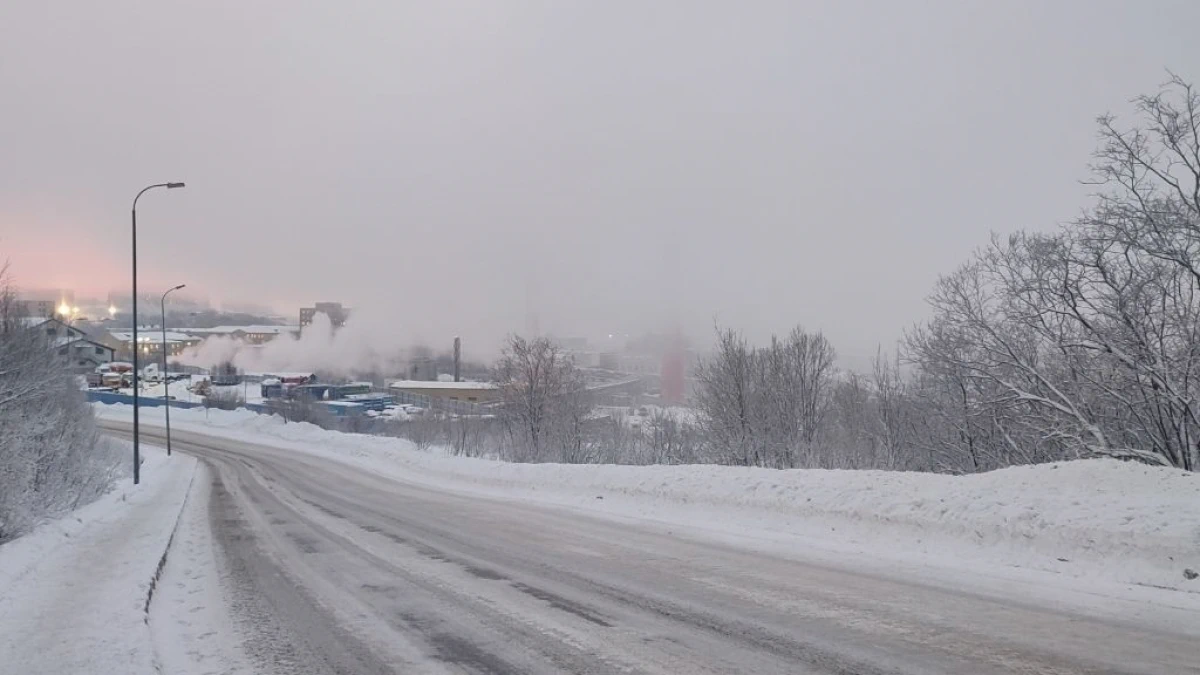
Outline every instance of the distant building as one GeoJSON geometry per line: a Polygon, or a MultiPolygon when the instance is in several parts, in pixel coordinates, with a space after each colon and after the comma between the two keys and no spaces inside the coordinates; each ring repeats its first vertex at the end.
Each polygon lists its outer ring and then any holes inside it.
{"type": "MultiPolygon", "coordinates": [[[[161,328],[153,327],[139,327],[137,341],[142,358],[156,357],[161,358],[163,345],[163,334],[161,328]]],[[[107,331],[93,336],[95,340],[111,347],[123,358],[132,358],[134,344],[132,331],[107,331]]],[[[186,349],[200,344],[204,338],[169,329],[166,333],[166,347],[168,356],[178,356],[186,349]]]]}
{"type": "Polygon", "coordinates": [[[66,289],[26,289],[18,293],[15,303],[18,315],[41,318],[61,318],[66,319],[75,318],[79,313],[74,292],[66,289]]]}
{"type": "Polygon", "coordinates": [[[450,382],[402,380],[390,382],[388,386],[389,393],[398,394],[410,394],[427,397],[431,399],[444,399],[463,402],[476,403],[486,403],[500,400],[500,391],[494,383],[486,382],[450,382]]]}
{"type": "Polygon", "coordinates": [[[583,337],[555,337],[553,336],[549,338],[553,344],[564,351],[572,352],[585,351],[589,348],[589,344],[587,338],[583,337]]]}
{"type": "Polygon", "coordinates": [[[18,315],[37,318],[52,318],[56,315],[57,309],[57,305],[56,301],[43,299],[35,300],[18,300],[15,302],[16,312],[18,315]]]}
{"type": "Polygon", "coordinates": [[[114,359],[114,349],[108,346],[86,338],[68,338],[60,339],[54,343],[57,353],[66,359],[71,369],[78,373],[86,373],[93,372],[101,365],[111,363],[114,359]]]}
{"type": "Polygon", "coordinates": [[[228,337],[251,344],[259,345],[264,344],[284,335],[290,335],[295,336],[299,334],[299,327],[295,326],[263,325],[248,325],[246,326],[219,326],[212,328],[190,328],[178,329],[178,331],[200,339],[211,337],[228,337]]]}
{"type": "Polygon", "coordinates": [[[86,337],[83,331],[56,318],[36,316],[28,316],[23,319],[27,327],[45,335],[47,339],[53,342],[70,338],[82,338],[86,337]]]}
{"type": "Polygon", "coordinates": [[[27,327],[44,335],[50,346],[59,355],[65,358],[73,371],[81,373],[94,371],[97,366],[114,361],[114,349],[107,345],[88,338],[83,331],[55,318],[35,317],[26,317],[24,321],[27,327]]]}
{"type": "Polygon", "coordinates": [[[329,318],[332,328],[337,329],[343,327],[349,314],[350,310],[338,302],[317,302],[314,306],[301,308],[299,312],[299,325],[301,333],[307,326],[312,324],[316,313],[325,314],[329,318]]]}

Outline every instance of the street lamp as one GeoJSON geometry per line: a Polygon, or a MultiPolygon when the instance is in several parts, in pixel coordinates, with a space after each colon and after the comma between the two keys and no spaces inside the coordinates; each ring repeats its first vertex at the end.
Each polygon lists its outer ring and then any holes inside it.
{"type": "Polygon", "coordinates": [[[170,189],[185,187],[183,182],[170,182],[147,186],[137,193],[133,202],[131,213],[132,251],[132,310],[133,374],[133,432],[134,468],[133,477],[135,486],[140,482],[139,427],[139,396],[137,334],[138,321],[137,306],[137,255],[136,232],[136,210],[137,202],[144,193],[151,189],[163,187],[170,189]]]}
{"type": "Polygon", "coordinates": [[[185,288],[186,284],[181,284],[165,291],[160,301],[162,313],[162,337],[163,369],[161,375],[163,381],[166,429],[167,455],[171,456],[171,446],[169,416],[170,403],[168,369],[167,343],[165,325],[165,300],[168,294],[174,291],[185,288]]]}
{"type": "Polygon", "coordinates": [[[77,315],[79,311],[77,307],[73,307],[69,305],[64,301],[63,301],[58,308],[58,314],[61,316],[64,323],[70,326],[73,320],[74,315],[77,315]]]}

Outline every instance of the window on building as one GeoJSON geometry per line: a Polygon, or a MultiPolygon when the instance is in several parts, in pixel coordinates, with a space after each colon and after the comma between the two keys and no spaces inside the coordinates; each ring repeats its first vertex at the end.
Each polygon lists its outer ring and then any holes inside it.
{"type": "Polygon", "coordinates": [[[104,348],[100,347],[95,347],[95,354],[98,355],[104,355],[104,348]]]}
{"type": "Polygon", "coordinates": [[[55,327],[51,326],[46,328],[46,333],[47,335],[52,337],[56,335],[57,331],[55,327]]]}
{"type": "Polygon", "coordinates": [[[66,347],[65,347],[58,349],[58,354],[61,355],[66,355],[68,351],[66,347]]]}

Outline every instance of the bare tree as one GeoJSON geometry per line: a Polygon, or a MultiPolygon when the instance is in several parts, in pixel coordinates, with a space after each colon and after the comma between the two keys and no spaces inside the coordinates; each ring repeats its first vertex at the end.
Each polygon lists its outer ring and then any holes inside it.
{"type": "Polygon", "coordinates": [[[870,428],[874,436],[875,459],[873,463],[876,468],[896,469],[909,468],[930,468],[927,462],[922,462],[912,455],[915,447],[914,436],[916,411],[906,382],[901,373],[898,355],[890,358],[880,350],[873,361],[870,381],[874,402],[873,408],[875,422],[870,428]]]}
{"type": "Polygon", "coordinates": [[[513,444],[511,450],[515,461],[545,461],[553,459],[576,462],[586,461],[583,440],[583,423],[591,409],[583,378],[570,359],[546,338],[528,339],[515,335],[509,338],[497,366],[496,376],[503,404],[503,418],[508,423],[513,444]]]}
{"type": "Polygon", "coordinates": [[[714,356],[700,364],[697,374],[699,385],[697,404],[702,416],[702,423],[708,442],[714,446],[722,462],[747,466],[761,465],[761,457],[755,432],[754,407],[755,354],[741,335],[732,330],[718,330],[714,356]]]}
{"type": "Polygon", "coordinates": [[[824,428],[832,399],[835,351],[823,335],[796,328],[783,340],[774,337],[767,348],[751,348],[741,336],[731,330],[719,331],[716,350],[712,358],[701,364],[698,376],[700,385],[697,401],[708,438],[724,461],[740,464],[784,468],[814,463],[814,443],[824,428]]]}

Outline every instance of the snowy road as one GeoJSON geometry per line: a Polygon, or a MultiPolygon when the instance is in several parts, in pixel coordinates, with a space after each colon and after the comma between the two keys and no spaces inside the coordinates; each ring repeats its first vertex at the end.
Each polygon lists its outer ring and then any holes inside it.
{"type": "MultiPolygon", "coordinates": [[[[1147,622],[1076,613],[1039,597],[996,597],[778,557],[676,535],[659,525],[619,523],[534,505],[449,493],[381,477],[332,459],[177,431],[174,446],[210,464],[191,489],[204,491],[229,610],[255,672],[270,673],[956,673],[1200,673],[1196,638],[1147,622]]],[[[154,442],[158,431],[146,429],[142,437],[154,442]]]]}

